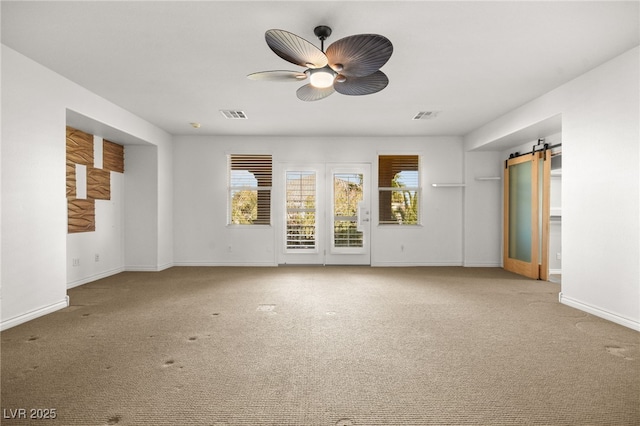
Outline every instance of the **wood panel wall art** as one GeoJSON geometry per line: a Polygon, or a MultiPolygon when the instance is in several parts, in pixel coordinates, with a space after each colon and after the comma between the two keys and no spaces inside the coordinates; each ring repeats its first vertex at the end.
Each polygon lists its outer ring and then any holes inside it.
{"type": "Polygon", "coordinates": [[[67,126],[66,133],[66,173],[67,183],[66,190],[67,198],[72,198],[76,197],[76,164],[89,166],[93,166],[94,162],[94,150],[93,135],[81,131],[67,126]]]}
{"type": "Polygon", "coordinates": [[[95,200],[91,199],[68,199],[68,233],[91,232],[95,231],[95,200]]]}
{"type": "Polygon", "coordinates": [[[94,160],[94,137],[90,134],[68,126],[66,130],[66,195],[68,202],[68,233],[92,232],[96,229],[95,206],[96,200],[110,200],[111,194],[111,172],[124,173],[124,146],[111,142],[103,140],[102,148],[103,168],[96,168],[94,160]],[[86,165],[86,198],[77,198],[76,164],[86,165]]]}
{"type": "Polygon", "coordinates": [[[76,197],[76,177],[75,175],[76,171],[75,164],[71,162],[67,159],[66,162],[66,196],[68,199],[76,197]]]}
{"type": "Polygon", "coordinates": [[[67,160],[75,164],[79,164],[89,166],[94,166],[94,144],[93,135],[81,131],[67,126],[66,146],[67,160]]]}
{"type": "Polygon", "coordinates": [[[120,173],[124,173],[124,146],[109,141],[103,140],[103,169],[120,173]]]}
{"type": "Polygon", "coordinates": [[[110,200],[110,170],[99,169],[91,167],[92,168],[87,168],[87,199],[104,200],[110,200]]]}

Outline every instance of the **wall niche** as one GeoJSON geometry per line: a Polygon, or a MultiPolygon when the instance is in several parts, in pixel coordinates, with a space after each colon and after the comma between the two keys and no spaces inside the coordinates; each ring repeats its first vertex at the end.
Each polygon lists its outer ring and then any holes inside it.
{"type": "Polygon", "coordinates": [[[110,200],[111,191],[110,186],[110,172],[124,173],[124,146],[108,141],[74,128],[67,126],[66,131],[66,194],[68,205],[68,233],[92,232],[96,229],[95,208],[95,200],[110,200]]]}

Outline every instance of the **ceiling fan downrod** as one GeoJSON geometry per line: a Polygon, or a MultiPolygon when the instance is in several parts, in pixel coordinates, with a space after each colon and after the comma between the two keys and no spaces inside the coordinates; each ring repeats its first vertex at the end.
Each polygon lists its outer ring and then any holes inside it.
{"type": "Polygon", "coordinates": [[[327,26],[321,25],[314,28],[314,34],[318,37],[321,42],[321,50],[324,54],[324,40],[330,36],[332,32],[332,29],[327,26]]]}

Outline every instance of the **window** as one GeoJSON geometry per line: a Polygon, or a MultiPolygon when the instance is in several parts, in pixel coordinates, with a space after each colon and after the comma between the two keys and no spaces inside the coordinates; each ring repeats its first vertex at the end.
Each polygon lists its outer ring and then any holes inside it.
{"type": "Polygon", "coordinates": [[[358,230],[358,208],[359,204],[363,199],[363,174],[359,173],[337,173],[333,175],[334,196],[333,205],[333,243],[335,248],[359,248],[363,247],[363,232],[358,230]]]}
{"type": "Polygon", "coordinates": [[[272,155],[229,155],[229,224],[248,225],[270,225],[271,221],[270,209],[271,205],[272,173],[272,155]]]}
{"type": "Polygon", "coordinates": [[[419,224],[419,196],[420,192],[419,165],[419,155],[414,155],[379,155],[378,174],[379,206],[379,224],[391,224],[414,225],[419,224]]]}
{"type": "Polygon", "coordinates": [[[312,171],[299,172],[295,171],[286,171],[286,249],[293,252],[302,252],[316,249],[316,173],[312,171]]]}

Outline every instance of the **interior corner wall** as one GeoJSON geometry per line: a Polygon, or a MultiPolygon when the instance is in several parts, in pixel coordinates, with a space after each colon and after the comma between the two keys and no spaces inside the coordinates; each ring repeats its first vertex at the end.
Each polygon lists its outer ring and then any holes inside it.
{"type": "MultiPolygon", "coordinates": [[[[67,306],[67,257],[67,213],[65,189],[66,183],[65,163],[66,151],[65,143],[66,111],[72,110],[152,145],[160,146],[159,163],[156,167],[157,175],[166,171],[171,177],[170,159],[172,138],[169,134],[44,67],[2,44],[1,95],[2,99],[1,216],[1,287],[0,328],[5,329],[67,306]]],[[[164,233],[171,235],[170,212],[158,212],[171,204],[172,189],[169,183],[166,188],[155,187],[154,194],[162,193],[163,201],[152,214],[163,221],[164,233]]],[[[163,238],[161,250],[155,241],[151,249],[171,261],[171,238],[163,238]]],[[[158,180],[158,186],[167,183],[158,180]]]]}
{"type": "Polygon", "coordinates": [[[503,175],[502,165],[504,159],[499,152],[489,151],[483,152],[465,152],[465,183],[466,181],[464,204],[464,266],[471,267],[500,267],[502,263],[502,242],[500,236],[502,232],[502,221],[503,211],[502,207],[503,175]]]}
{"type": "Polygon", "coordinates": [[[557,114],[562,114],[562,278],[560,302],[640,331],[640,137],[640,48],[636,47],[575,79],[478,129],[465,136],[465,148],[469,150],[486,144],[557,114]]]}
{"type": "Polygon", "coordinates": [[[174,265],[173,212],[174,208],[173,189],[174,176],[173,171],[173,140],[169,143],[161,143],[157,144],[157,158],[156,162],[157,184],[157,214],[153,216],[157,218],[157,227],[156,231],[157,245],[157,251],[156,270],[164,270],[174,265]]]}
{"type": "Polygon", "coordinates": [[[124,187],[125,197],[125,269],[131,271],[157,271],[158,251],[158,219],[154,212],[158,209],[158,199],[157,180],[158,172],[157,167],[158,149],[154,146],[128,146],[125,155],[125,183],[124,187]]]}

